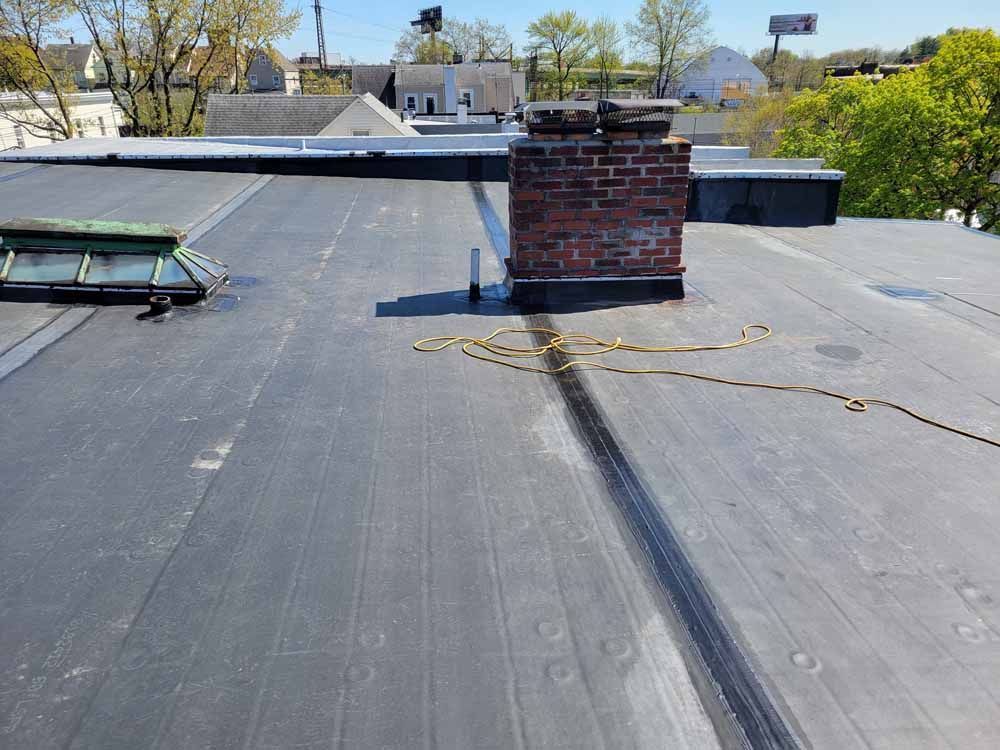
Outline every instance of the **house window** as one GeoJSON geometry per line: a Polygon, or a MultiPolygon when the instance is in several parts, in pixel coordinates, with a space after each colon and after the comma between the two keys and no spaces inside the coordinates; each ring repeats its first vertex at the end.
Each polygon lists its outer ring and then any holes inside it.
{"type": "Polygon", "coordinates": [[[408,110],[417,111],[417,96],[414,94],[406,94],[405,97],[406,105],[406,109],[408,110]]]}
{"type": "Polygon", "coordinates": [[[465,104],[467,108],[471,111],[473,110],[474,94],[473,90],[469,89],[462,89],[459,94],[458,101],[459,104],[465,104]]]}
{"type": "Polygon", "coordinates": [[[250,74],[249,79],[251,86],[256,87],[258,84],[258,78],[256,74],[250,74]]]}
{"type": "Polygon", "coordinates": [[[281,75],[275,74],[272,77],[272,85],[277,88],[277,87],[281,87],[282,83],[281,75]]]}
{"type": "Polygon", "coordinates": [[[15,125],[14,128],[15,137],[18,148],[25,148],[25,144],[24,131],[20,125],[15,125]]]}
{"type": "Polygon", "coordinates": [[[75,119],[75,125],[76,129],[78,138],[85,138],[86,136],[82,121],[81,119],[75,119]]]}
{"type": "Polygon", "coordinates": [[[267,65],[269,61],[267,55],[264,53],[260,53],[258,59],[259,64],[262,65],[267,65]]]}
{"type": "Polygon", "coordinates": [[[99,115],[98,119],[98,123],[100,131],[101,136],[107,136],[107,131],[104,117],[99,115]]]}
{"type": "Polygon", "coordinates": [[[351,134],[353,136],[371,136],[372,134],[370,129],[352,129],[351,134]]]}

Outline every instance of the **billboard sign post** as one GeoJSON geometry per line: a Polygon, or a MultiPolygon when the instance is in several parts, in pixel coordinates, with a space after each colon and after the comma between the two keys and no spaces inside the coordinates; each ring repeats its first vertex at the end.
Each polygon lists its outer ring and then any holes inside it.
{"type": "Polygon", "coordinates": [[[817,33],[818,14],[814,13],[799,13],[801,14],[771,15],[769,22],[768,35],[776,36],[771,63],[775,61],[777,55],[780,36],[785,35],[812,35],[817,33]]]}

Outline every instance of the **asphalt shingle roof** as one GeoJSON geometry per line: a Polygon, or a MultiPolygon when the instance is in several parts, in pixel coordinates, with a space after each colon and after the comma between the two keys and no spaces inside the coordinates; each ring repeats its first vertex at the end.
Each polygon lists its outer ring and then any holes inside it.
{"type": "Polygon", "coordinates": [[[337,96],[237,95],[213,95],[209,95],[205,124],[205,136],[315,136],[336,118],[357,98],[353,95],[337,96]]]}
{"type": "Polygon", "coordinates": [[[45,55],[51,59],[63,63],[68,67],[76,71],[83,72],[91,53],[92,45],[88,43],[86,44],[50,44],[45,49],[45,55]]]}
{"type": "Polygon", "coordinates": [[[352,93],[359,95],[369,93],[383,101],[388,88],[391,89],[393,85],[394,67],[390,65],[360,65],[352,67],[352,93]]]}

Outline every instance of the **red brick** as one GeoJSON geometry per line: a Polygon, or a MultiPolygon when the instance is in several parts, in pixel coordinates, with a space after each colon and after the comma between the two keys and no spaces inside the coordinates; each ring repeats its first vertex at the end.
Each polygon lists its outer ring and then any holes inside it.
{"type": "Polygon", "coordinates": [[[638,217],[639,213],[639,208],[635,207],[615,209],[610,211],[610,218],[617,219],[629,219],[638,217]]]}
{"type": "Polygon", "coordinates": [[[548,219],[552,221],[560,221],[571,220],[577,218],[577,211],[571,210],[557,210],[548,212],[548,219]]]}
{"type": "Polygon", "coordinates": [[[616,177],[623,176],[621,177],[637,176],[641,175],[643,170],[642,167],[617,167],[612,170],[614,176],[616,177]]]}
{"type": "Polygon", "coordinates": [[[661,247],[653,247],[649,248],[643,248],[639,249],[638,254],[643,257],[656,256],[662,256],[666,255],[666,249],[661,247]]]}
{"type": "Polygon", "coordinates": [[[519,201],[542,201],[545,195],[539,191],[520,191],[514,193],[514,200],[519,201]]]}
{"type": "Polygon", "coordinates": [[[628,182],[625,178],[607,178],[605,179],[598,179],[596,183],[598,188],[604,188],[625,187],[628,182]]]}
{"type": "Polygon", "coordinates": [[[564,267],[568,269],[588,269],[592,267],[592,261],[588,259],[571,259],[563,261],[564,267]]]}
{"type": "Polygon", "coordinates": [[[637,178],[632,178],[629,182],[629,186],[633,188],[654,187],[659,185],[659,180],[655,177],[639,177],[637,178]]]}
{"type": "MultiPolygon", "coordinates": [[[[607,156],[603,157],[597,157],[597,162],[598,166],[625,166],[628,162],[629,157],[621,156],[607,156]]],[[[636,158],[635,156],[630,158],[636,158]]]]}
{"type": "Polygon", "coordinates": [[[678,167],[674,166],[649,166],[644,169],[645,176],[673,176],[678,167]]]}

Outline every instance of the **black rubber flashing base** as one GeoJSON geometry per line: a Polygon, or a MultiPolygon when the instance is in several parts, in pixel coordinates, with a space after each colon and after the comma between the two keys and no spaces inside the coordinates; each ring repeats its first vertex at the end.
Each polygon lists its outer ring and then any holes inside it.
{"type": "Polygon", "coordinates": [[[684,299],[683,278],[678,274],[652,277],[605,277],[566,279],[518,279],[508,275],[505,282],[512,303],[529,306],[546,306],[589,303],[599,304],[604,303],[613,304],[684,299]]]}
{"type": "Polygon", "coordinates": [[[508,179],[506,154],[499,156],[480,155],[472,156],[454,155],[435,157],[380,156],[374,155],[345,158],[298,157],[276,158],[260,158],[240,156],[228,158],[154,158],[134,159],[54,158],[38,157],[37,162],[59,164],[84,164],[88,166],[107,166],[158,169],[266,174],[438,180],[447,181],[479,181],[504,182],[508,179]]]}
{"type": "Polygon", "coordinates": [[[0,301],[44,303],[60,304],[109,305],[149,305],[151,295],[164,294],[169,296],[173,305],[189,305],[212,299],[213,294],[206,297],[200,293],[174,290],[166,291],[152,291],[147,288],[130,290],[111,290],[76,288],[53,288],[41,286],[15,286],[0,284],[0,301]]]}

